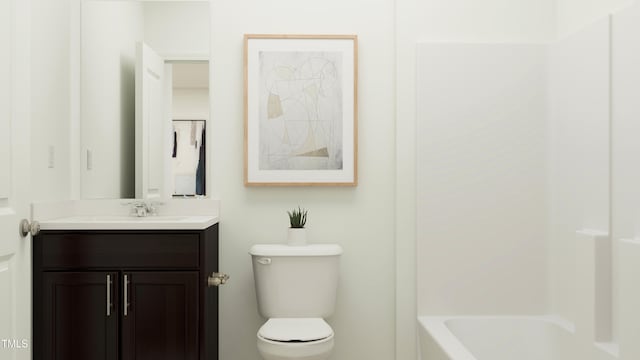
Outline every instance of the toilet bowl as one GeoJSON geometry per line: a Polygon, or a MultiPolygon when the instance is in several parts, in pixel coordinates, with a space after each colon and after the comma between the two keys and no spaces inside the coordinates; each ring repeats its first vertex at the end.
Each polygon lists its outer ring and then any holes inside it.
{"type": "Polygon", "coordinates": [[[334,344],[334,333],[330,326],[321,318],[272,318],[267,321],[259,330],[257,334],[257,342],[258,350],[264,360],[323,360],[328,358],[332,351],[334,344]]]}

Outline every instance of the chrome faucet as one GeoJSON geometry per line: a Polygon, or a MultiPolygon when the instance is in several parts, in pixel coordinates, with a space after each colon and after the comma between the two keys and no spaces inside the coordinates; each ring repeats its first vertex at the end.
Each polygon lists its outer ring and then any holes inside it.
{"type": "Polygon", "coordinates": [[[148,214],[147,204],[144,202],[134,202],[132,205],[132,215],[134,215],[138,217],[146,217],[148,214]]]}
{"type": "Polygon", "coordinates": [[[153,216],[157,215],[157,206],[163,203],[155,202],[135,201],[131,203],[132,207],[132,212],[130,213],[134,216],[140,217],[153,216]]]}

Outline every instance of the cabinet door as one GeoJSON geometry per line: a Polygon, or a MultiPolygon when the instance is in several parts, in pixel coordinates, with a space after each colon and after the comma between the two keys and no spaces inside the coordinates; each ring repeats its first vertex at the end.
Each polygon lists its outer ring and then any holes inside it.
{"type": "Polygon", "coordinates": [[[50,360],[103,360],[118,360],[118,307],[114,305],[114,300],[118,298],[118,272],[43,272],[43,298],[42,319],[43,359],[50,360]]]}
{"type": "Polygon", "coordinates": [[[122,339],[122,360],[197,360],[199,356],[198,345],[198,272],[176,272],[155,271],[151,272],[123,272],[122,339]]]}

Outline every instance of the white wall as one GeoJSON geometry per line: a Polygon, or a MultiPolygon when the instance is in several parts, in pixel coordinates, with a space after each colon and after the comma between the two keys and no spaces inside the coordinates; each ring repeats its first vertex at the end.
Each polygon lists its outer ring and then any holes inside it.
{"type": "Polygon", "coordinates": [[[231,274],[232,280],[221,289],[221,359],[259,360],[255,333],[264,321],[257,312],[251,264],[248,249],[255,243],[284,243],[288,220],[285,212],[298,205],[309,209],[308,236],[311,243],[337,243],[343,246],[336,313],[328,321],[336,332],[336,345],[331,359],[353,359],[386,360],[393,359],[395,350],[394,239],[395,144],[394,129],[394,0],[331,0],[313,3],[294,0],[219,2],[212,3],[212,121],[215,188],[213,196],[221,199],[221,270],[231,274]],[[359,185],[355,187],[276,188],[248,188],[243,185],[243,39],[244,33],[277,34],[357,34],[359,38],[359,185]]]}
{"type": "MultiPolygon", "coordinates": [[[[614,246],[618,245],[617,240],[623,238],[637,238],[640,234],[640,175],[640,166],[638,166],[638,154],[640,154],[640,143],[637,136],[640,132],[640,103],[637,98],[640,91],[640,43],[637,38],[640,33],[640,3],[631,8],[625,9],[615,14],[612,18],[612,121],[611,129],[612,145],[611,151],[612,161],[611,167],[612,174],[611,208],[612,212],[611,227],[614,246]]],[[[618,259],[614,256],[614,281],[613,286],[614,304],[618,304],[618,259]]],[[[614,306],[614,335],[619,334],[618,308],[614,306]]],[[[619,254],[616,247],[613,254],[619,254]]]]}
{"type": "Polygon", "coordinates": [[[68,199],[70,195],[70,147],[69,143],[70,133],[69,125],[70,111],[70,77],[69,50],[70,4],[68,0],[52,2],[45,0],[32,0],[31,5],[31,123],[31,174],[33,188],[31,193],[33,200],[57,200],[68,199]],[[53,167],[49,166],[49,149],[53,149],[53,167]]]}
{"type": "Polygon", "coordinates": [[[398,11],[399,26],[406,27],[413,27],[413,35],[404,39],[410,41],[415,38],[421,41],[480,42],[494,42],[547,41],[555,36],[555,0],[529,1],[489,0],[480,2],[471,0],[439,1],[399,0],[398,5],[398,11]]]}
{"type": "Polygon", "coordinates": [[[173,110],[172,118],[178,120],[209,120],[209,93],[208,89],[198,88],[173,88],[172,104],[173,110]]]}
{"type": "Polygon", "coordinates": [[[135,75],[136,42],[143,40],[143,16],[142,7],[139,3],[131,2],[85,1],[82,6],[81,111],[81,132],[82,142],[81,182],[83,198],[127,198],[134,197],[135,135],[135,75]],[[87,150],[92,154],[92,169],[87,168],[87,150]]]}
{"type": "Polygon", "coordinates": [[[158,53],[165,56],[177,54],[182,55],[192,55],[207,56],[209,52],[209,27],[209,2],[170,1],[170,2],[163,1],[159,2],[143,2],[144,14],[144,41],[158,53]]]}
{"type": "Polygon", "coordinates": [[[574,306],[573,274],[575,264],[572,244],[577,230],[590,229],[608,232],[610,228],[609,219],[609,21],[605,19],[552,45],[549,50],[549,109],[548,124],[549,130],[548,179],[550,199],[549,210],[549,260],[550,312],[560,314],[575,321],[574,306]]]}
{"type": "Polygon", "coordinates": [[[601,20],[617,9],[626,6],[635,0],[556,0],[557,4],[557,33],[559,37],[563,37],[571,33],[578,31],[594,22],[601,20]]]}
{"type": "Polygon", "coordinates": [[[545,312],[546,300],[545,187],[546,117],[546,48],[540,45],[432,44],[418,46],[417,171],[417,245],[418,315],[470,314],[540,314],[545,312]]]}

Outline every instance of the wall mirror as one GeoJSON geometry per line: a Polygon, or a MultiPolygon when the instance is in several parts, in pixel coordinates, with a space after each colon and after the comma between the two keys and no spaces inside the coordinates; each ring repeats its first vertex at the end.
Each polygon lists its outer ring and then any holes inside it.
{"type": "Polygon", "coordinates": [[[206,143],[210,104],[209,91],[209,3],[205,1],[122,1],[87,0],[81,4],[80,79],[80,134],[81,156],[80,176],[81,198],[89,199],[106,198],[141,198],[148,199],[181,196],[195,197],[206,196],[206,176],[207,172],[206,143]]]}

